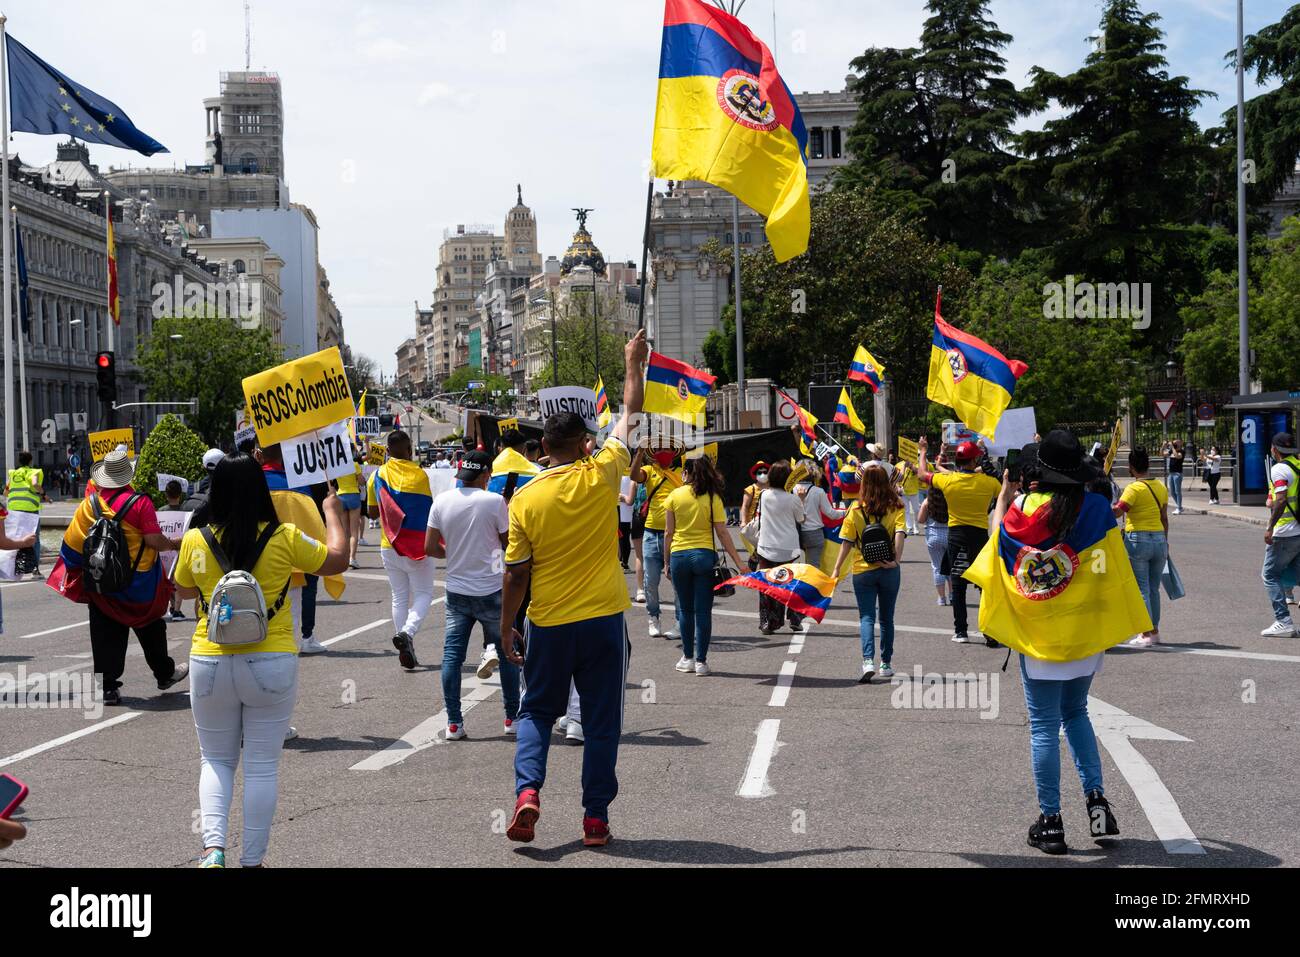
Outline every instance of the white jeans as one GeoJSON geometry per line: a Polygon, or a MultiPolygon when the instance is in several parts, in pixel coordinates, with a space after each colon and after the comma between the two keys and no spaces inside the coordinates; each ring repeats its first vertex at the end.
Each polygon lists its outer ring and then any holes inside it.
{"type": "Polygon", "coordinates": [[[381,549],[381,559],[389,578],[392,595],[392,611],[395,633],[404,633],[413,639],[416,635],[432,604],[434,585],[434,564],[430,559],[416,560],[400,555],[390,548],[381,549]]]}
{"type": "Polygon", "coordinates": [[[236,770],[243,752],[244,766],[243,827],[241,866],[257,866],[265,856],[278,795],[278,766],[296,698],[298,675],[298,657],[288,653],[256,653],[212,656],[191,656],[190,683],[192,708],[201,754],[199,795],[202,818],[204,847],[227,847],[227,833],[236,770]]]}

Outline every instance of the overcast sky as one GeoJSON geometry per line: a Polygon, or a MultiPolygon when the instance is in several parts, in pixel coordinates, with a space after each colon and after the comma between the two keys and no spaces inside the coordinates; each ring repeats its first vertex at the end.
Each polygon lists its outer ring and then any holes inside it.
{"type": "MultiPolygon", "coordinates": [[[[541,253],[562,255],[575,228],[571,206],[593,207],[589,225],[606,258],[639,260],[663,7],[661,0],[381,0],[363,4],[341,0],[253,0],[252,67],[280,73],[286,114],[286,177],[292,199],[312,207],[320,223],[320,255],[343,315],[347,342],[393,372],[395,347],[414,330],[414,303],[429,304],[442,231],[459,223],[502,225],[518,182],[538,218],[541,253]]],[[[101,165],[171,166],[204,161],[204,98],[219,93],[219,71],[244,69],[244,21],[242,0],[116,0],[9,0],[8,30],[72,79],[113,100],[172,152],[148,158],[110,147],[91,146],[92,160],[101,165]]],[[[747,0],[741,16],[774,50],[787,84],[795,91],[842,90],[849,61],[868,47],[914,45],[924,18],[924,0],[747,0]]],[[[1223,53],[1235,45],[1234,0],[1145,0],[1144,8],[1162,14],[1172,72],[1190,77],[1193,86],[1217,93],[1198,116],[1206,126],[1235,101],[1233,75],[1224,68],[1223,53]]],[[[1013,37],[1008,75],[1019,85],[1034,64],[1065,73],[1081,63],[1101,11],[1098,0],[992,0],[993,17],[1013,37]]],[[[53,160],[57,138],[17,133],[13,143],[26,163],[53,160]]],[[[1248,0],[1247,33],[1277,20],[1288,5],[1282,0],[1248,0]]]]}

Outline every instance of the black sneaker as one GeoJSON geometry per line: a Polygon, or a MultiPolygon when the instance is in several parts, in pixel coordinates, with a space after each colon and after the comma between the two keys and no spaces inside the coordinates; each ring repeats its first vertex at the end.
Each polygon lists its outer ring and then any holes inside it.
{"type": "Polygon", "coordinates": [[[120,706],[122,702],[120,690],[116,689],[103,691],[103,704],[106,706],[120,706]]]}
{"type": "Polygon", "coordinates": [[[1088,793],[1086,797],[1086,804],[1089,821],[1090,834],[1096,843],[1101,843],[1111,837],[1119,835],[1120,831],[1117,821],[1112,812],[1110,805],[1099,789],[1088,793]]]}
{"type": "Polygon", "coordinates": [[[418,667],[418,662],[414,653],[412,638],[403,632],[397,634],[393,639],[394,647],[399,651],[399,663],[404,669],[412,670],[418,667]]]}
{"type": "Polygon", "coordinates": [[[162,691],[166,691],[186,678],[189,672],[190,666],[188,662],[178,662],[175,666],[172,676],[165,680],[159,680],[157,684],[158,689],[162,691]]]}
{"type": "Polygon", "coordinates": [[[1040,814],[1039,819],[1029,828],[1027,844],[1048,854],[1059,855],[1067,853],[1068,847],[1066,843],[1063,823],[1060,814],[1049,816],[1040,814]]]}

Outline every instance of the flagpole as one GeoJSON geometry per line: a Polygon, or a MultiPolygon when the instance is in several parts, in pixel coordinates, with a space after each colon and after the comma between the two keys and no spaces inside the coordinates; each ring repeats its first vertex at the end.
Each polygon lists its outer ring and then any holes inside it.
{"type": "MultiPolygon", "coordinates": [[[[109,272],[108,255],[108,231],[111,227],[111,218],[110,193],[106,190],[103,197],[106,226],[105,240],[106,244],[106,263],[105,284],[108,319],[107,328],[107,351],[111,352],[115,351],[114,338],[114,320],[112,311],[113,307],[111,295],[111,277],[109,272]]],[[[113,425],[111,416],[108,424],[113,425]]]]}
{"type": "Polygon", "coordinates": [[[737,381],[738,385],[737,408],[738,414],[746,411],[746,391],[744,333],[741,288],[741,258],[739,236],[739,201],[733,194],[733,244],[737,367],[737,381]]]}
{"type": "MultiPolygon", "coordinates": [[[[21,303],[15,318],[16,347],[19,363],[19,385],[22,433],[22,451],[30,451],[29,440],[30,433],[27,386],[25,374],[25,331],[22,321],[23,308],[21,303]]],[[[18,247],[16,205],[10,208],[14,240],[13,245],[16,255],[18,247]]],[[[19,276],[18,292],[20,300],[24,292],[19,276]]]]}
{"type": "Polygon", "coordinates": [[[640,296],[638,322],[638,331],[645,328],[646,297],[647,285],[648,252],[650,239],[652,205],[655,182],[655,178],[652,174],[648,182],[645,220],[643,238],[643,256],[641,266],[640,283],[640,296]]]}
{"type": "Polygon", "coordinates": [[[4,441],[5,469],[15,468],[14,418],[12,397],[14,381],[12,338],[12,295],[10,271],[10,193],[8,152],[9,148],[9,102],[7,72],[7,42],[5,30],[7,18],[0,13],[0,100],[0,180],[0,206],[3,210],[3,298],[4,390],[0,398],[0,404],[4,404],[4,441]]]}

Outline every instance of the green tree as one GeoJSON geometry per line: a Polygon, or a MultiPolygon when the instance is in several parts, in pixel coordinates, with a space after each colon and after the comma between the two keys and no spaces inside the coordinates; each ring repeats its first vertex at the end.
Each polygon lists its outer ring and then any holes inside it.
{"type": "Polygon", "coordinates": [[[156,426],[147,437],[140,452],[133,484],[136,490],[149,494],[157,507],[163,507],[166,502],[165,494],[156,486],[158,473],[178,476],[195,483],[203,473],[202,458],[208,447],[197,433],[191,430],[175,415],[169,413],[162,416],[156,426]]]}
{"type": "Polygon", "coordinates": [[[137,361],[150,401],[186,401],[197,397],[197,409],[188,414],[188,420],[205,441],[214,446],[228,445],[232,439],[235,412],[244,405],[242,382],[244,378],[279,364],[282,360],[283,351],[266,328],[243,329],[233,320],[216,317],[165,317],[155,320],[152,331],[141,347],[137,361]]]}
{"type": "MultiPolygon", "coordinates": [[[[559,385],[594,387],[598,373],[602,378],[611,404],[616,407],[621,405],[625,366],[624,351],[627,339],[615,331],[614,319],[618,306],[613,295],[598,293],[595,299],[597,314],[593,321],[592,292],[575,287],[570,289],[567,299],[561,304],[557,302],[555,329],[558,357],[559,385]],[[596,365],[597,341],[599,345],[599,371],[596,365]]],[[[551,340],[551,327],[549,312],[545,319],[534,327],[531,334],[534,338],[533,350],[540,351],[547,360],[532,382],[532,389],[550,388],[554,382],[551,340]]]]}
{"type": "Polygon", "coordinates": [[[835,180],[852,189],[871,184],[890,194],[905,207],[922,215],[937,238],[985,253],[1015,248],[1019,234],[1013,193],[1000,174],[1016,158],[1007,151],[1015,120],[1029,111],[1026,99],[1004,75],[1006,62],[1001,53],[1013,39],[990,18],[987,0],[929,0],[919,48],[871,48],[851,63],[858,75],[850,86],[861,98],[857,118],[846,143],[853,158],[835,180]]]}
{"type": "Polygon", "coordinates": [[[512,387],[510,381],[505,377],[495,373],[483,373],[478,366],[463,366],[454,371],[443,383],[442,392],[459,392],[468,391],[470,381],[486,383],[481,391],[476,389],[476,393],[489,395],[496,390],[504,392],[512,387]]]}
{"type": "Polygon", "coordinates": [[[377,387],[379,376],[379,366],[370,356],[354,352],[353,360],[350,367],[345,368],[345,370],[354,399],[359,400],[363,392],[377,387]]]}

